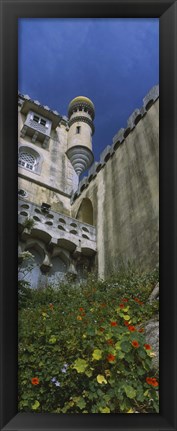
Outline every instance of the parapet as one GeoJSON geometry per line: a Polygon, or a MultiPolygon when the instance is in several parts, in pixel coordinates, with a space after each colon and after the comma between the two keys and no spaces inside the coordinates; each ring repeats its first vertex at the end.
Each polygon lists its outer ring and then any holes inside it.
{"type": "Polygon", "coordinates": [[[109,159],[114,154],[117,149],[124,141],[129,134],[136,126],[139,122],[146,114],[147,112],[159,97],[159,86],[157,85],[153,87],[143,99],[143,106],[139,109],[135,109],[128,119],[126,128],[121,128],[116,134],[113,138],[113,144],[107,146],[100,155],[100,161],[93,164],[88,172],[88,176],[82,179],[78,186],[78,188],[73,194],[71,198],[71,205],[76,199],[89,184],[97,174],[105,165],[109,159]]]}

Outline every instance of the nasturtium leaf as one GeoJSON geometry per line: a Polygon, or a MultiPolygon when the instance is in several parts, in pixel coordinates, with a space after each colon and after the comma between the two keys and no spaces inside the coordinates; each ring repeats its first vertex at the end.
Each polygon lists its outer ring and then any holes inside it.
{"type": "Polygon", "coordinates": [[[125,384],[124,389],[128,398],[132,399],[135,398],[136,394],[136,391],[132,386],[126,385],[125,384]]]}
{"type": "Polygon", "coordinates": [[[80,373],[84,373],[87,367],[88,367],[88,363],[83,359],[81,358],[77,358],[79,359],[75,360],[73,368],[76,369],[77,372],[80,373]]]}
{"type": "Polygon", "coordinates": [[[115,349],[117,350],[121,350],[121,344],[119,340],[115,345],[115,349]]]}
{"type": "Polygon", "coordinates": [[[102,351],[99,349],[95,349],[92,354],[93,359],[97,360],[101,359],[102,355],[102,351]]]}
{"type": "Polygon", "coordinates": [[[146,352],[142,349],[141,348],[138,352],[138,353],[140,357],[140,358],[145,359],[147,355],[146,356],[146,352]]]}
{"type": "Polygon", "coordinates": [[[117,356],[119,359],[123,359],[125,357],[125,353],[121,352],[123,351],[118,351],[117,356]]]}
{"type": "Polygon", "coordinates": [[[125,341],[121,343],[121,349],[124,350],[122,351],[127,353],[131,350],[131,346],[129,342],[127,341],[125,341]]]}
{"type": "Polygon", "coordinates": [[[77,405],[81,410],[86,407],[86,403],[84,399],[81,397],[80,397],[77,402],[76,405],[77,403],[77,405]]]}
{"type": "Polygon", "coordinates": [[[85,374],[89,377],[91,377],[93,373],[91,369],[87,370],[86,369],[85,374]]]}
{"type": "Polygon", "coordinates": [[[110,411],[109,407],[103,407],[105,408],[101,407],[100,406],[99,411],[102,413],[110,413],[110,411]]]}
{"type": "Polygon", "coordinates": [[[36,400],[32,406],[32,409],[35,410],[40,406],[40,403],[36,400]]]}
{"type": "Polygon", "coordinates": [[[104,383],[107,384],[107,381],[104,376],[99,374],[98,376],[97,374],[97,382],[100,384],[104,383]]]}

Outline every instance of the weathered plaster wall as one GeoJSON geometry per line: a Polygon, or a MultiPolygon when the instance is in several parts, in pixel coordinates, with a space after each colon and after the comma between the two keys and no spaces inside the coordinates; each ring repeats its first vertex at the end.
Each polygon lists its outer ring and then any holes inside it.
{"type": "Polygon", "coordinates": [[[19,177],[18,182],[18,188],[24,190],[28,193],[26,197],[29,201],[38,205],[41,205],[44,201],[44,203],[48,203],[53,211],[60,212],[66,215],[70,215],[70,207],[71,209],[70,202],[70,197],[65,196],[52,190],[51,189],[37,184],[33,181],[29,181],[31,180],[19,177]]]}
{"type": "Polygon", "coordinates": [[[145,115],[117,149],[104,166],[91,181],[74,202],[72,206],[72,216],[76,217],[83,198],[87,197],[91,200],[93,207],[93,222],[96,226],[97,230],[97,247],[98,271],[100,276],[103,277],[120,266],[122,262],[134,261],[143,268],[152,268],[158,263],[159,241],[158,243],[159,185],[159,177],[158,170],[159,154],[158,150],[159,138],[159,101],[158,98],[145,115]]]}
{"type": "MultiPolygon", "coordinates": [[[[31,142],[31,138],[26,135],[23,139],[20,135],[20,132],[22,128],[25,121],[25,116],[19,112],[19,128],[18,126],[19,133],[18,140],[19,146],[27,146],[35,150],[39,153],[41,160],[41,168],[39,172],[33,172],[24,168],[19,166],[19,174],[24,176],[33,182],[37,181],[39,183],[44,187],[48,187],[56,189],[56,191],[64,193],[69,195],[73,192],[73,188],[77,188],[78,178],[66,154],[67,148],[67,136],[68,132],[64,124],[54,130],[52,129],[48,148],[46,149],[42,148],[41,142],[36,141],[35,145],[31,142]]],[[[34,196],[34,202],[35,200],[35,194],[34,196]]],[[[48,199],[50,197],[47,195],[48,199]]],[[[50,204],[50,200],[48,203],[50,204]]]]}

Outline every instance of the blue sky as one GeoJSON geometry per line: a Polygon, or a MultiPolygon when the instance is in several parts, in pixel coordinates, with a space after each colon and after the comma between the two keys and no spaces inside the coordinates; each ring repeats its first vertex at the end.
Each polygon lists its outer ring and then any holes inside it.
{"type": "Polygon", "coordinates": [[[141,107],[143,98],[153,86],[159,83],[159,20],[150,18],[125,19],[115,18],[96,18],[92,19],[86,18],[80,19],[74,18],[44,19],[31,18],[25,19],[21,18],[19,22],[19,60],[18,65],[19,91],[23,94],[27,94],[33,99],[38,101],[63,115],[67,115],[67,108],[71,99],[79,95],[88,96],[94,103],[96,112],[95,121],[95,133],[93,137],[93,150],[96,162],[98,161],[100,153],[107,145],[111,145],[113,137],[121,127],[125,127],[128,118],[135,109],[141,107]]]}

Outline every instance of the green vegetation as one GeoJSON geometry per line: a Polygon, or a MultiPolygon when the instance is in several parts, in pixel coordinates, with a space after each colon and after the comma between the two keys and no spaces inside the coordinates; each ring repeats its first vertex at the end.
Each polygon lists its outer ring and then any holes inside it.
{"type": "Polygon", "coordinates": [[[148,297],[158,280],[158,270],[153,271],[149,274],[141,273],[129,268],[110,277],[107,281],[96,280],[94,276],[90,276],[87,282],[79,286],[68,281],[57,289],[50,287],[44,290],[32,290],[21,282],[19,288],[19,410],[56,413],[136,413],[154,413],[158,412],[158,372],[152,369],[152,349],[146,342],[143,330],[143,324],[158,311],[158,301],[154,301],[151,305],[147,302],[148,297]]]}

